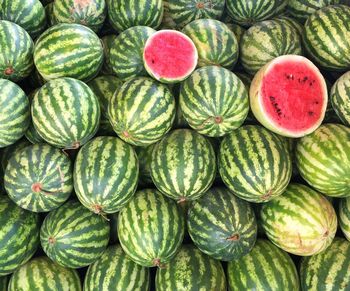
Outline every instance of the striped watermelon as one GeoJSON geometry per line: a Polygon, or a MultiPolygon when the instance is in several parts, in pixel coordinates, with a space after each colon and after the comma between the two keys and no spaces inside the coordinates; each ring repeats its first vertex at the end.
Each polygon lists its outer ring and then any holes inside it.
{"type": "Polygon", "coordinates": [[[349,196],[350,190],[350,186],[347,179],[350,175],[350,129],[341,124],[324,124],[313,133],[299,140],[296,147],[296,158],[297,166],[302,177],[314,188],[327,195],[337,197],[344,197],[349,196]]]}
{"type": "MultiPolygon", "coordinates": [[[[44,141],[44,140],[39,134],[35,128],[33,123],[32,120],[31,120],[28,128],[25,133],[25,137],[33,144],[39,143],[43,143],[44,141]]],[[[28,96],[28,98],[31,106],[31,104],[35,94],[37,93],[38,89],[35,89],[35,90],[31,92],[28,96]]]]}
{"type": "Polygon", "coordinates": [[[106,4],[105,0],[55,0],[53,6],[53,14],[58,23],[76,23],[87,26],[97,33],[102,26],[106,18],[107,10],[106,4]]]}
{"type": "Polygon", "coordinates": [[[0,148],[8,146],[14,143],[22,137],[25,133],[30,123],[30,112],[29,114],[30,106],[29,101],[23,90],[19,86],[12,82],[4,79],[0,79],[0,148]]]}
{"type": "Polygon", "coordinates": [[[299,290],[299,280],[296,268],[291,258],[287,253],[273,245],[272,243],[264,239],[258,239],[254,247],[250,253],[240,259],[229,262],[227,268],[227,275],[229,288],[229,291],[254,290],[299,290]]]}
{"type": "Polygon", "coordinates": [[[8,285],[9,277],[7,276],[1,276],[0,279],[0,291],[8,291],[8,285]]]}
{"type": "Polygon", "coordinates": [[[332,205],[323,195],[304,185],[291,183],[283,194],[266,203],[262,206],[261,213],[262,225],[268,238],[275,244],[282,249],[296,255],[305,256],[313,255],[321,252],[329,246],[334,238],[337,227],[337,217],[332,205]]]}
{"type": "Polygon", "coordinates": [[[139,169],[137,156],[133,148],[128,144],[116,137],[97,137],[86,144],[81,148],[77,156],[74,167],[74,188],[78,198],[85,207],[97,214],[112,213],[119,211],[131,198],[135,193],[138,182],[138,177],[139,169]]]}
{"type": "Polygon", "coordinates": [[[289,0],[255,0],[251,1],[241,0],[226,0],[226,5],[229,16],[237,23],[244,26],[249,26],[255,23],[263,20],[270,19],[274,16],[279,14],[283,11],[287,4],[289,0]]]}
{"type": "Polygon", "coordinates": [[[345,125],[350,126],[350,101],[349,103],[350,97],[350,72],[347,72],[340,77],[331,88],[330,97],[331,103],[333,108],[337,115],[340,119],[345,125]]]}
{"type": "Polygon", "coordinates": [[[145,291],[149,290],[150,280],[150,274],[149,269],[139,265],[130,260],[119,245],[113,245],[108,248],[98,260],[89,267],[84,280],[84,291],[97,291],[95,290],[104,291],[116,290],[127,291],[145,291]]]}
{"type": "Polygon", "coordinates": [[[13,22],[17,24],[27,31],[31,36],[34,39],[45,29],[46,25],[46,16],[44,7],[39,0],[2,0],[0,10],[0,19],[7,20],[13,22]]]}
{"type": "Polygon", "coordinates": [[[78,148],[94,136],[98,128],[100,120],[100,107],[98,99],[90,88],[85,84],[78,80],[70,78],[60,78],[48,82],[36,93],[33,100],[31,109],[34,126],[42,138],[47,142],[57,147],[68,149],[74,149],[78,148]]]}
{"type": "Polygon", "coordinates": [[[324,291],[328,290],[337,291],[345,291],[349,290],[350,282],[350,243],[342,238],[336,238],[332,244],[323,252],[319,254],[309,257],[302,258],[300,269],[301,290],[320,291],[324,291]]]}
{"type": "Polygon", "coordinates": [[[182,112],[185,118],[191,127],[202,134],[214,137],[223,136],[242,125],[248,113],[249,105],[248,93],[244,84],[235,74],[225,68],[214,66],[207,66],[197,70],[182,84],[179,99],[182,112]]]}
{"type": "Polygon", "coordinates": [[[246,71],[251,74],[255,74],[258,70],[270,61],[278,56],[290,54],[298,55],[302,55],[302,42],[297,30],[288,23],[280,20],[268,20],[260,22],[250,27],[243,35],[240,45],[240,54],[241,62],[245,70],[246,71]]]}
{"type": "Polygon", "coordinates": [[[235,23],[231,23],[231,22],[229,23],[225,23],[231,31],[235,34],[237,41],[238,44],[240,44],[240,41],[246,30],[246,29],[239,25],[235,23]]]}
{"type": "Polygon", "coordinates": [[[4,276],[13,272],[20,266],[28,261],[34,254],[39,244],[39,230],[40,226],[39,222],[39,218],[37,214],[24,210],[11,201],[6,195],[0,195],[0,226],[1,224],[0,233],[0,276],[4,276]]]}
{"type": "Polygon", "coordinates": [[[144,187],[153,185],[153,183],[151,175],[151,168],[152,153],[156,143],[145,147],[136,147],[135,149],[138,157],[139,163],[139,184],[144,187]]]}
{"type": "Polygon", "coordinates": [[[28,290],[43,291],[55,291],[59,290],[80,291],[82,290],[79,276],[77,271],[75,270],[63,267],[53,262],[48,257],[37,257],[27,263],[15,271],[10,280],[8,291],[28,290]]]}
{"type": "Polygon", "coordinates": [[[149,27],[143,26],[136,26],[128,29],[119,34],[111,45],[110,48],[109,62],[113,71],[120,79],[125,80],[134,77],[145,76],[149,76],[144,67],[143,58],[143,52],[145,44],[147,40],[150,36],[156,32],[155,30],[149,27]]]}
{"type": "Polygon", "coordinates": [[[330,5],[318,10],[309,17],[306,21],[303,36],[303,41],[307,52],[315,60],[317,64],[326,69],[331,70],[346,70],[350,68],[350,38],[346,37],[350,30],[350,7],[343,5],[330,5]]]}
{"type": "Polygon", "coordinates": [[[138,26],[148,26],[153,28],[157,28],[160,24],[163,16],[163,0],[106,0],[108,7],[108,12],[109,20],[113,28],[120,32],[125,30],[131,27],[138,26]]]}
{"type": "Polygon", "coordinates": [[[234,66],[237,61],[239,51],[237,39],[232,31],[221,21],[210,19],[199,19],[190,23],[183,28],[182,32],[191,38],[197,48],[198,54],[198,66],[201,67],[211,65],[215,65],[224,67],[230,69],[234,66]]]}
{"type": "Polygon", "coordinates": [[[21,27],[14,23],[4,20],[0,20],[0,52],[1,50],[0,59],[0,78],[8,79],[14,81],[18,81],[28,76],[32,70],[34,66],[33,59],[33,55],[34,45],[32,40],[28,33],[21,27]]]}
{"type": "Polygon", "coordinates": [[[302,36],[304,27],[303,26],[303,25],[299,23],[296,19],[285,15],[281,15],[279,16],[274,18],[275,21],[279,21],[283,23],[289,24],[291,26],[298,32],[300,36],[302,36]]]}
{"type": "Polygon", "coordinates": [[[170,130],[175,117],[175,101],[173,96],[168,87],[155,81],[150,78],[142,77],[127,80],[114,95],[110,101],[108,109],[108,116],[114,130],[121,139],[133,145],[140,146],[145,146],[154,143],[160,139],[170,130]]]}
{"type": "Polygon", "coordinates": [[[110,75],[114,75],[113,70],[110,59],[110,49],[112,45],[117,37],[118,36],[113,34],[109,34],[102,37],[101,40],[103,44],[104,54],[104,62],[100,72],[101,74],[110,75]]]}
{"type": "Polygon", "coordinates": [[[73,189],[73,184],[72,165],[70,160],[63,152],[58,149],[46,144],[35,144],[27,147],[15,155],[10,159],[6,168],[4,180],[5,188],[9,196],[16,204],[25,209],[35,212],[46,212],[58,207],[68,199],[73,189]]]}
{"type": "Polygon", "coordinates": [[[72,268],[79,268],[87,266],[97,260],[102,254],[106,248],[109,240],[110,228],[108,221],[104,218],[89,211],[77,201],[71,200],[60,207],[50,212],[45,218],[40,231],[40,238],[42,247],[44,251],[51,260],[62,266],[72,268]]]}
{"type": "Polygon", "coordinates": [[[125,252],[133,261],[142,266],[149,267],[156,266],[161,267],[171,259],[177,252],[182,242],[184,234],[184,219],[176,203],[163,195],[158,191],[154,189],[145,189],[137,192],[130,202],[120,211],[118,219],[118,235],[120,243],[125,252]]]}
{"type": "Polygon", "coordinates": [[[11,145],[1,149],[0,155],[1,169],[5,172],[7,165],[12,156],[13,156],[23,150],[23,149],[31,144],[27,139],[23,138],[11,145]]]}
{"type": "Polygon", "coordinates": [[[350,197],[348,197],[340,200],[339,209],[339,223],[340,227],[344,234],[346,238],[350,241],[350,197]]]}
{"type": "Polygon", "coordinates": [[[101,113],[99,131],[101,134],[110,135],[114,135],[114,131],[110,122],[108,118],[108,105],[110,100],[112,99],[113,95],[122,84],[122,81],[118,78],[114,76],[108,75],[103,75],[98,77],[97,77],[86,84],[90,87],[90,88],[95,94],[98,98],[100,103],[101,113]]]}
{"type": "Polygon", "coordinates": [[[194,243],[201,251],[217,260],[228,261],[242,257],[251,251],[255,243],[257,235],[257,225],[253,210],[247,202],[236,197],[225,188],[212,188],[202,197],[197,200],[192,202],[189,209],[187,221],[189,233],[194,243]]]}
{"type": "Polygon", "coordinates": [[[45,11],[47,22],[47,27],[50,27],[56,25],[58,23],[53,14],[53,2],[49,3],[45,6],[45,11]]]}
{"type": "Polygon", "coordinates": [[[192,130],[186,129],[178,129],[173,131],[163,138],[155,147],[152,154],[151,167],[151,171],[152,179],[157,188],[165,195],[180,202],[187,200],[195,200],[204,194],[211,186],[214,180],[216,172],[216,159],[214,150],[209,140],[192,130]]]}
{"type": "Polygon", "coordinates": [[[165,268],[161,268],[157,269],[156,278],[156,291],[182,290],[199,290],[226,291],[226,280],[223,268],[220,262],[211,258],[203,253],[193,245],[183,245],[175,257],[167,264],[165,268]]]}
{"type": "Polygon", "coordinates": [[[287,142],[280,137],[260,126],[250,125],[246,125],[232,132],[222,141],[218,158],[219,170],[222,180],[233,193],[239,197],[248,201],[257,203],[269,201],[282,194],[286,188],[290,180],[292,172],[292,163],[287,142]]]}
{"type": "Polygon", "coordinates": [[[34,51],[34,63],[39,72],[45,79],[49,80],[64,77],[70,77],[86,81],[90,80],[97,75],[103,63],[103,49],[101,41],[93,31],[87,27],[79,24],[60,23],[49,28],[36,40],[34,51]],[[70,41],[61,41],[66,39],[70,41]]]}

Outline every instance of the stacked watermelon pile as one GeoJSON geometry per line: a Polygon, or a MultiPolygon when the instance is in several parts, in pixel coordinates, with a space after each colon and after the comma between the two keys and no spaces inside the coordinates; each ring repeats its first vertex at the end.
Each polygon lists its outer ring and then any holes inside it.
{"type": "Polygon", "coordinates": [[[161,291],[192,290],[222,291],[227,290],[350,290],[350,8],[349,3],[332,0],[63,0],[0,0],[0,291],[33,290],[157,290],[161,291]]]}

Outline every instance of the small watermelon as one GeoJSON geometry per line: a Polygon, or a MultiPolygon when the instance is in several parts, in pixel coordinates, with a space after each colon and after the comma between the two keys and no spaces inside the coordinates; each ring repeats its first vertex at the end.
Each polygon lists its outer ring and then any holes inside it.
{"type": "Polygon", "coordinates": [[[154,266],[163,267],[177,252],[182,242],[184,234],[184,219],[175,201],[168,198],[155,189],[145,189],[137,192],[128,204],[120,211],[118,219],[118,235],[121,246],[129,257],[138,264],[145,267],[150,267],[154,266]]]}
{"type": "Polygon", "coordinates": [[[348,240],[350,241],[350,197],[345,198],[341,199],[339,206],[339,224],[342,231],[347,239],[348,240]]]}
{"type": "Polygon", "coordinates": [[[40,239],[43,250],[50,259],[62,266],[70,268],[79,268],[87,266],[97,260],[102,254],[106,248],[109,240],[110,228],[108,221],[104,218],[91,212],[78,202],[74,200],[70,200],[60,207],[50,212],[45,218],[41,227],[40,234],[40,239]]]}
{"type": "Polygon", "coordinates": [[[250,87],[250,102],[252,111],[259,122],[272,131],[279,134],[290,137],[300,137],[309,134],[319,127],[324,117],[327,105],[328,97],[326,82],[316,66],[310,61],[304,57],[295,55],[284,55],[274,59],[261,68],[255,76],[250,87]]]}
{"type": "Polygon", "coordinates": [[[347,72],[338,79],[334,84],[331,89],[330,96],[332,107],[340,119],[345,125],[350,126],[350,72],[347,72]]]}
{"type": "Polygon", "coordinates": [[[150,280],[150,272],[148,268],[141,266],[130,260],[119,245],[113,245],[108,247],[101,257],[97,261],[90,265],[84,280],[84,291],[109,291],[113,290],[128,291],[145,291],[149,290],[150,280]]]}
{"type": "Polygon", "coordinates": [[[324,251],[331,243],[335,235],[337,228],[337,217],[334,209],[332,205],[323,195],[304,185],[291,183],[283,194],[273,199],[262,206],[261,211],[261,215],[262,225],[268,238],[275,244],[282,249],[290,253],[301,256],[310,256],[324,251]]]}

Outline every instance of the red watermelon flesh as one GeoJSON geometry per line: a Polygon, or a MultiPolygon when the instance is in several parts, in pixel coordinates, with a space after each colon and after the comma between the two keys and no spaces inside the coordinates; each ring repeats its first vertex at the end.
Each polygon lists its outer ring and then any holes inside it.
{"type": "Polygon", "coordinates": [[[156,79],[162,82],[169,83],[173,83],[181,81],[188,77],[196,67],[198,59],[198,54],[195,46],[191,39],[182,33],[174,30],[161,30],[151,36],[146,42],[144,50],[144,61],[145,67],[149,74],[156,79]]]}

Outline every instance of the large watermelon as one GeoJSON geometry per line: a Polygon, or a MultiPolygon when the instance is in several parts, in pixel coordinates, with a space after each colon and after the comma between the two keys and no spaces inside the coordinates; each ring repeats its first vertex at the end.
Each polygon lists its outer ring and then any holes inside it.
{"type": "Polygon", "coordinates": [[[319,254],[310,257],[306,257],[302,259],[300,267],[300,273],[301,289],[304,291],[310,290],[311,291],[345,291],[349,290],[350,284],[350,242],[342,238],[335,238],[334,242],[324,251],[319,254]]]}
{"type": "Polygon", "coordinates": [[[350,29],[350,7],[343,5],[330,5],[319,10],[312,14],[306,21],[303,36],[303,41],[308,54],[310,54],[317,64],[326,69],[331,70],[346,70],[350,68],[350,39],[348,36],[350,29]]]}
{"type": "Polygon", "coordinates": [[[53,262],[48,257],[36,257],[15,271],[10,280],[8,291],[16,291],[21,290],[34,291],[56,291],[61,290],[78,291],[82,290],[80,279],[77,271],[75,270],[63,267],[53,262]]]}
{"type": "Polygon", "coordinates": [[[197,200],[192,202],[189,209],[187,221],[189,233],[194,243],[200,250],[216,259],[224,261],[229,261],[240,258],[250,252],[254,245],[257,235],[257,226],[253,210],[248,203],[234,196],[230,191],[225,188],[213,188],[208,191],[202,197],[197,200]]]}
{"type": "Polygon", "coordinates": [[[42,248],[49,258],[62,266],[73,268],[79,268],[87,266],[97,260],[102,254],[106,248],[109,240],[110,228],[108,221],[104,218],[91,212],[83,206],[78,201],[70,200],[60,207],[50,212],[45,218],[40,231],[40,237],[42,248]]]}
{"type": "Polygon", "coordinates": [[[138,177],[139,169],[137,156],[132,146],[116,137],[97,137],[83,146],[80,150],[77,156],[74,167],[74,188],[78,198],[83,205],[90,210],[98,214],[113,213],[119,211],[131,198],[135,192],[138,182],[138,177]]]}
{"type": "Polygon", "coordinates": [[[288,185],[291,178],[292,170],[292,163],[287,142],[282,138],[260,126],[250,125],[246,125],[234,131],[225,137],[221,144],[218,159],[219,169],[220,175],[223,181],[237,196],[248,201],[257,203],[268,201],[282,194],[288,185]]]}
{"type": "Polygon", "coordinates": [[[261,209],[261,215],[262,225],[268,238],[275,244],[282,249],[296,255],[305,256],[313,255],[321,252],[329,246],[334,238],[337,227],[337,217],[332,205],[323,195],[304,185],[291,183],[283,194],[264,204],[261,209]]]}
{"type": "Polygon", "coordinates": [[[30,123],[30,110],[29,101],[23,90],[16,84],[8,80],[0,79],[0,144],[0,148],[8,146],[14,143],[22,137],[25,133],[30,123]]]}
{"type": "Polygon", "coordinates": [[[350,197],[346,198],[341,199],[339,206],[339,223],[340,227],[344,234],[346,238],[350,241],[350,197]]]}
{"type": "Polygon", "coordinates": [[[87,81],[96,76],[103,63],[103,49],[101,41],[95,33],[89,28],[79,24],[60,23],[49,28],[36,40],[34,51],[34,63],[39,72],[45,79],[49,80],[64,77],[70,77],[82,80],[87,81]],[[61,41],[66,39],[70,41],[61,41]]]}
{"type": "Polygon", "coordinates": [[[343,124],[350,126],[350,72],[347,72],[338,79],[334,84],[331,89],[330,96],[332,107],[343,124]]]}
{"type": "Polygon", "coordinates": [[[258,239],[254,247],[250,253],[243,257],[237,260],[234,260],[228,263],[227,272],[229,291],[256,290],[268,290],[275,291],[282,290],[299,291],[299,280],[297,271],[293,261],[287,253],[273,245],[272,243],[264,239],[258,239]]]}
{"type": "Polygon", "coordinates": [[[151,173],[153,181],[156,186],[162,193],[179,202],[187,200],[195,200],[204,194],[210,187],[214,180],[216,172],[216,159],[214,150],[209,140],[204,137],[193,130],[185,129],[178,129],[173,131],[163,138],[155,147],[152,154],[151,167],[151,173]]]}
{"type": "Polygon", "coordinates": [[[344,125],[338,124],[333,124],[329,123],[323,125],[311,134],[300,139],[297,144],[296,149],[296,158],[297,166],[302,177],[313,187],[319,191],[327,195],[337,197],[345,197],[350,196],[350,187],[348,180],[350,173],[350,129],[344,125]]]}
{"type": "Polygon", "coordinates": [[[196,290],[226,291],[226,280],[223,268],[220,262],[211,258],[203,253],[193,245],[183,245],[175,257],[163,268],[157,269],[156,278],[156,290],[159,291],[179,290],[198,291],[196,290]]]}
{"type": "Polygon", "coordinates": [[[63,152],[58,149],[46,144],[35,144],[27,147],[15,155],[10,159],[6,168],[4,180],[5,188],[9,196],[16,204],[25,209],[35,212],[46,212],[58,207],[68,199],[73,189],[73,184],[72,165],[70,160],[63,152]]]}
{"type": "Polygon", "coordinates": [[[84,280],[84,291],[109,291],[113,290],[128,291],[145,291],[149,290],[150,280],[150,273],[148,268],[141,266],[130,260],[119,245],[115,245],[108,247],[101,257],[94,263],[90,265],[84,280]]]}
{"type": "Polygon", "coordinates": [[[71,148],[75,149],[84,144],[93,137],[98,129],[100,120],[100,107],[98,99],[90,88],[84,83],[78,80],[70,78],[59,78],[48,82],[36,93],[33,100],[31,109],[33,122],[36,129],[41,137],[47,142],[57,147],[68,149],[71,148]]]}
{"type": "Polygon", "coordinates": [[[243,83],[235,74],[224,68],[215,66],[208,66],[197,70],[182,84],[179,99],[181,110],[185,118],[191,127],[202,134],[214,137],[222,136],[239,127],[242,125],[248,113],[249,105],[248,93],[243,83]]]}
{"type": "Polygon", "coordinates": [[[24,210],[11,201],[6,195],[0,195],[0,226],[1,224],[0,233],[0,276],[4,276],[13,272],[20,266],[28,261],[34,254],[39,244],[39,229],[40,227],[39,218],[37,214],[24,210]]]}
{"type": "Polygon", "coordinates": [[[120,243],[125,252],[132,260],[141,265],[147,267],[157,266],[162,267],[176,254],[182,242],[184,234],[184,219],[176,203],[163,195],[158,191],[154,189],[145,189],[137,192],[128,204],[120,211],[118,219],[118,235],[120,243]]]}
{"type": "Polygon", "coordinates": [[[8,79],[13,81],[17,81],[22,79],[28,76],[32,70],[34,66],[33,59],[33,55],[34,45],[32,40],[28,33],[24,29],[18,25],[14,23],[4,20],[0,20],[0,52],[1,50],[0,59],[0,78],[8,79]]]}
{"type": "Polygon", "coordinates": [[[108,112],[109,119],[115,131],[121,139],[133,145],[142,146],[146,146],[159,140],[170,130],[175,117],[175,101],[173,96],[168,87],[155,81],[150,78],[142,77],[133,78],[125,82],[113,96],[109,103],[108,112]]]}

